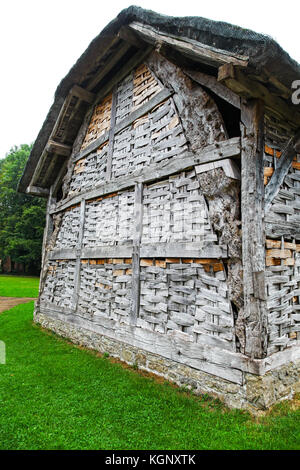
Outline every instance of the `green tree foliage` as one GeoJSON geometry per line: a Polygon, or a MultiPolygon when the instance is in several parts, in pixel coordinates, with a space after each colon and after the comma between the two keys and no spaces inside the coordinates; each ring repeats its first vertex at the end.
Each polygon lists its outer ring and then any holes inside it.
{"type": "Polygon", "coordinates": [[[21,178],[25,165],[30,153],[31,146],[27,145],[22,145],[19,147],[14,147],[7,155],[4,159],[0,160],[0,260],[10,256],[13,262],[23,263],[27,272],[36,272],[40,269],[43,232],[45,221],[46,200],[39,198],[30,196],[25,194],[21,194],[16,191],[19,179],[21,178]]]}

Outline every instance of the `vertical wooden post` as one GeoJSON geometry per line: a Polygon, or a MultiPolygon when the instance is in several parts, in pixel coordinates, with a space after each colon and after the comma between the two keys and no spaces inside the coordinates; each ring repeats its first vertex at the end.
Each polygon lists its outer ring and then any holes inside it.
{"type": "Polygon", "coordinates": [[[116,119],[117,97],[117,86],[115,86],[112,93],[111,119],[110,123],[109,136],[109,140],[107,158],[106,177],[107,182],[111,179],[112,167],[112,160],[114,145],[115,125],[116,119]]]}
{"type": "Polygon", "coordinates": [[[267,320],[265,278],[265,240],[264,217],[264,193],[263,170],[264,140],[264,107],[262,102],[258,100],[253,100],[242,104],[241,111],[242,152],[241,157],[242,174],[241,191],[242,231],[243,266],[244,306],[245,354],[253,358],[262,358],[266,356],[267,346],[267,320]]]}
{"type": "MultiPolygon", "coordinates": [[[[51,186],[47,203],[46,214],[46,223],[43,236],[42,250],[41,269],[40,274],[39,293],[39,297],[42,292],[44,287],[44,277],[45,269],[47,261],[47,247],[50,241],[53,231],[53,220],[50,214],[51,206],[55,203],[56,199],[53,196],[53,186],[51,186]]],[[[39,298],[36,305],[39,306],[39,298]]]]}
{"type": "Polygon", "coordinates": [[[81,201],[80,212],[79,231],[76,249],[76,263],[75,268],[74,287],[73,306],[73,310],[76,311],[78,306],[79,295],[80,287],[80,277],[81,259],[81,255],[83,236],[84,232],[85,214],[86,201],[84,199],[81,201]]]}
{"type": "Polygon", "coordinates": [[[143,206],[143,183],[136,183],[135,188],[135,195],[134,218],[133,245],[132,260],[132,300],[131,319],[131,323],[135,324],[139,314],[140,300],[140,246],[142,234],[143,206]]]}
{"type": "Polygon", "coordinates": [[[50,216],[50,211],[51,207],[55,202],[56,199],[53,196],[53,186],[51,186],[47,203],[46,214],[46,223],[44,231],[42,249],[42,268],[44,263],[45,257],[46,248],[50,240],[53,230],[53,222],[51,214],[50,216]]]}

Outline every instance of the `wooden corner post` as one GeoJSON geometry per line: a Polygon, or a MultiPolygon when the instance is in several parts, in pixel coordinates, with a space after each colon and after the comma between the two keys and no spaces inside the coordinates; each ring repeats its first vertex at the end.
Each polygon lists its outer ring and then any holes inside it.
{"type": "Polygon", "coordinates": [[[241,109],[241,140],[242,144],[241,161],[241,172],[242,176],[241,185],[242,236],[243,264],[244,306],[243,321],[245,337],[245,346],[244,353],[252,358],[262,358],[266,356],[267,344],[267,320],[265,278],[265,239],[264,216],[264,193],[263,170],[264,142],[264,106],[261,100],[252,100],[243,103],[241,109]]]}

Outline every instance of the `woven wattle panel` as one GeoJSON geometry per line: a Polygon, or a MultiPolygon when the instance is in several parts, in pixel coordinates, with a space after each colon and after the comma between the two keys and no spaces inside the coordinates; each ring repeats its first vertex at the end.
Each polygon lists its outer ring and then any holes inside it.
{"type": "Polygon", "coordinates": [[[112,94],[110,94],[99,104],[95,108],[85,137],[81,149],[83,150],[90,144],[102,135],[109,130],[110,126],[112,101],[112,94]]]}
{"type": "MultiPolygon", "coordinates": [[[[265,221],[267,237],[266,244],[266,270],[268,325],[268,354],[273,353],[294,345],[300,336],[300,305],[299,301],[300,289],[300,183],[300,155],[296,156],[278,192],[265,215],[265,221]]],[[[269,183],[272,175],[281,157],[281,152],[278,147],[265,146],[265,161],[268,166],[265,170],[265,185],[269,183]]]]}
{"type": "Polygon", "coordinates": [[[97,317],[102,317],[111,318],[123,322],[128,322],[129,318],[131,303],[131,277],[132,273],[131,266],[131,259],[95,259],[93,260],[82,260],[81,264],[80,279],[80,291],[78,309],[79,315],[97,323],[97,317]]]}
{"type": "Polygon", "coordinates": [[[268,313],[268,350],[269,354],[282,350],[294,344],[299,337],[300,327],[300,304],[299,300],[300,296],[300,245],[292,242],[285,242],[283,238],[280,240],[272,240],[268,239],[266,243],[266,256],[267,303],[268,313]]]}
{"type": "Polygon", "coordinates": [[[187,241],[194,242],[199,242],[199,248],[201,242],[216,242],[217,238],[212,229],[209,219],[207,206],[196,174],[194,170],[190,170],[170,177],[166,180],[150,185],[144,187],[143,200],[144,213],[143,222],[143,226],[142,243],[152,243],[183,242],[187,241]]]}
{"type": "Polygon", "coordinates": [[[75,262],[76,261],[59,260],[54,261],[49,261],[47,275],[43,291],[40,298],[41,303],[51,304],[56,307],[71,308],[74,295],[75,262]]]}
{"type": "Polygon", "coordinates": [[[135,70],[133,84],[133,110],[137,109],[156,95],[162,88],[159,84],[157,80],[146,65],[142,64],[135,70]]]}
{"type": "Polygon", "coordinates": [[[79,205],[69,208],[63,213],[62,220],[57,237],[54,249],[61,249],[66,248],[75,249],[78,240],[79,228],[80,209],[79,205]]]}
{"type": "Polygon", "coordinates": [[[114,141],[114,149],[112,161],[112,177],[115,178],[129,174],[141,169],[153,163],[165,163],[173,157],[178,155],[187,150],[187,145],[182,126],[176,111],[172,98],[159,105],[149,113],[139,119],[116,135],[114,141]]]}
{"type": "Polygon", "coordinates": [[[93,152],[86,157],[76,162],[70,183],[69,196],[71,196],[81,192],[82,191],[89,190],[100,184],[105,183],[106,171],[107,159],[108,141],[102,145],[94,152],[93,152]]]}
{"type": "Polygon", "coordinates": [[[183,260],[166,258],[158,260],[146,259],[141,259],[141,301],[140,314],[138,322],[139,326],[169,335],[173,330],[185,333],[190,336],[190,341],[210,344],[229,349],[235,350],[235,338],[232,309],[228,296],[228,291],[225,272],[222,264],[216,260],[183,260]]]}
{"type": "Polygon", "coordinates": [[[120,82],[117,87],[116,113],[116,124],[117,124],[129,115],[132,111],[133,87],[133,73],[130,73],[127,77],[120,82]]]}
{"type": "Polygon", "coordinates": [[[133,190],[119,192],[105,197],[90,201],[86,205],[86,212],[83,241],[83,247],[88,248],[96,246],[123,244],[132,241],[132,233],[134,221],[133,216],[134,194],[133,190]]]}

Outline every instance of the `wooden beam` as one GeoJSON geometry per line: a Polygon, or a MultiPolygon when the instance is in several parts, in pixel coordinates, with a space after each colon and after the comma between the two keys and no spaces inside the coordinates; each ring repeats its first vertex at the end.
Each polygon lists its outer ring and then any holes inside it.
{"type": "Polygon", "coordinates": [[[47,249],[53,233],[54,226],[52,217],[50,213],[50,208],[54,203],[55,199],[53,196],[53,189],[51,185],[49,192],[49,195],[47,203],[46,214],[46,222],[43,235],[42,252],[41,266],[39,288],[39,294],[38,299],[36,303],[36,307],[38,308],[40,304],[40,296],[43,291],[45,283],[47,269],[47,265],[49,258],[49,253],[47,249]]]}
{"type": "Polygon", "coordinates": [[[82,88],[75,84],[71,89],[63,103],[58,116],[54,125],[47,143],[42,153],[32,176],[30,184],[33,185],[38,179],[41,173],[46,157],[48,153],[55,153],[59,155],[69,157],[72,151],[72,147],[59,142],[55,141],[55,135],[58,130],[61,123],[64,119],[67,113],[73,97],[75,96],[79,98],[79,102],[82,101],[89,103],[93,102],[95,98],[95,95],[82,88]]]}
{"type": "Polygon", "coordinates": [[[142,234],[143,218],[143,184],[138,182],[135,186],[134,220],[133,244],[132,259],[132,306],[130,318],[132,324],[136,324],[137,319],[139,315],[140,303],[140,246],[142,234]]]}
{"type": "Polygon", "coordinates": [[[140,254],[141,258],[162,258],[166,257],[171,258],[194,258],[205,259],[203,258],[212,259],[226,259],[228,255],[227,245],[213,245],[213,244],[201,247],[199,243],[192,242],[188,243],[179,243],[173,243],[149,244],[140,246],[140,254]]]}
{"type": "Polygon", "coordinates": [[[213,170],[220,167],[222,168],[226,176],[230,178],[240,180],[241,178],[240,171],[236,164],[235,164],[233,160],[229,159],[225,159],[201,165],[195,167],[196,173],[198,174],[213,170]]]}
{"type": "Polygon", "coordinates": [[[49,153],[55,153],[55,154],[67,157],[69,157],[71,153],[72,149],[73,148],[69,145],[67,145],[60,143],[56,142],[53,140],[49,139],[47,144],[46,147],[46,151],[49,153]]]}
{"type": "Polygon", "coordinates": [[[53,231],[53,222],[52,217],[50,214],[50,209],[53,204],[54,204],[55,200],[53,196],[53,187],[51,187],[49,191],[49,195],[47,203],[46,216],[46,223],[44,233],[42,249],[42,261],[41,266],[43,267],[45,259],[46,247],[47,247],[52,235],[53,231]]]}
{"type": "Polygon", "coordinates": [[[147,42],[157,47],[161,47],[163,45],[169,46],[177,50],[186,56],[200,62],[217,67],[226,63],[232,63],[241,66],[247,66],[249,57],[237,54],[233,54],[225,50],[218,49],[216,48],[185,37],[176,37],[175,35],[165,34],[148,25],[142,24],[138,22],[133,22],[128,26],[147,42]]]}
{"type": "Polygon", "coordinates": [[[300,113],[296,111],[295,106],[289,106],[285,100],[271,93],[267,88],[267,87],[258,81],[250,78],[238,67],[234,67],[234,64],[226,64],[219,68],[218,80],[235,93],[247,99],[261,99],[265,104],[266,109],[269,109],[278,115],[293,128],[296,128],[300,126],[300,113]]]}
{"type": "Polygon", "coordinates": [[[105,64],[101,66],[98,72],[91,79],[87,86],[87,88],[89,91],[94,89],[104,78],[121,59],[127,53],[131,46],[127,43],[123,41],[122,41],[118,49],[113,53],[111,57],[105,64]]]}
{"type": "Polygon", "coordinates": [[[62,159],[63,161],[67,159],[64,157],[53,155],[52,156],[52,157],[48,163],[48,164],[46,167],[45,172],[42,178],[41,179],[41,174],[39,178],[40,184],[40,185],[47,186],[47,182],[48,178],[52,179],[54,169],[58,161],[62,159]]]}
{"type": "Polygon", "coordinates": [[[243,275],[244,295],[244,304],[243,323],[245,335],[245,354],[253,358],[262,359],[267,353],[267,319],[265,277],[265,235],[263,219],[264,197],[263,170],[264,146],[264,109],[262,101],[254,100],[242,104],[241,114],[242,144],[241,164],[242,170],[241,193],[242,228],[243,275]]]}
{"type": "Polygon", "coordinates": [[[40,157],[33,174],[30,184],[33,185],[38,179],[41,173],[46,158],[48,154],[47,148],[49,141],[55,140],[54,139],[54,137],[57,131],[62,120],[63,120],[66,113],[70,104],[72,97],[70,93],[66,98],[63,103],[56,121],[54,125],[47,143],[40,157]]]}
{"type": "MultiPolygon", "coordinates": [[[[202,247],[199,247],[199,242],[149,244],[145,245],[136,242],[129,245],[105,246],[100,246],[92,248],[81,248],[80,259],[131,258],[133,254],[135,246],[139,246],[139,256],[143,258],[162,258],[166,257],[171,258],[188,258],[211,259],[226,259],[228,256],[228,249],[227,245],[220,245],[206,244],[202,247]]],[[[57,250],[53,250],[49,255],[49,259],[53,260],[64,259],[75,260],[77,257],[77,252],[71,249],[61,249],[57,250]]],[[[141,214],[137,214],[140,219],[141,214]]],[[[141,225],[137,224],[137,229],[141,225]]]]}
{"type": "Polygon", "coordinates": [[[74,326],[111,338],[122,343],[126,343],[133,346],[154,354],[158,354],[162,356],[175,361],[178,363],[183,362],[197,370],[201,370],[241,385],[244,383],[243,371],[254,374],[259,374],[262,361],[256,360],[252,360],[243,355],[206,344],[196,343],[188,341],[180,335],[172,334],[168,335],[158,334],[154,331],[138,328],[133,329],[132,325],[121,324],[112,319],[104,317],[97,317],[97,324],[91,320],[76,315],[71,317],[67,309],[50,304],[41,306],[40,313],[44,314],[50,318],[63,321],[74,326]]]}
{"type": "Polygon", "coordinates": [[[97,96],[93,93],[83,88],[76,84],[76,85],[73,86],[70,91],[69,94],[76,97],[85,102],[91,104],[93,103],[96,97],[97,96]]]}
{"type": "Polygon", "coordinates": [[[134,69],[143,62],[144,59],[149,55],[153,48],[151,47],[140,50],[131,57],[124,65],[120,67],[118,71],[108,80],[105,83],[98,93],[96,99],[96,104],[102,101],[103,98],[109,94],[116,84],[120,82],[124,78],[134,69]]]}
{"type": "Polygon", "coordinates": [[[71,155],[72,148],[71,146],[58,143],[50,139],[46,147],[46,152],[52,155],[50,162],[47,166],[44,176],[42,177],[41,184],[47,186],[48,178],[52,179],[53,172],[59,160],[62,160],[62,167],[64,167],[68,157],[71,155]]]}
{"type": "Polygon", "coordinates": [[[177,157],[175,157],[168,163],[161,167],[157,168],[157,164],[151,165],[137,175],[133,174],[129,176],[122,177],[99,186],[98,188],[82,192],[80,195],[74,196],[59,202],[57,206],[53,212],[58,212],[64,210],[74,204],[80,203],[83,198],[87,200],[128,188],[135,185],[136,182],[146,183],[155,181],[175,174],[193,167],[196,165],[200,166],[209,162],[214,162],[230,158],[239,159],[241,151],[240,138],[236,137],[222,142],[210,145],[195,154],[186,152],[177,157]]]}
{"type": "Polygon", "coordinates": [[[214,77],[203,73],[198,71],[184,70],[184,73],[197,83],[209,89],[223,99],[235,107],[240,109],[241,105],[241,100],[240,96],[235,93],[221,83],[214,77]]]}
{"type": "MultiPolygon", "coordinates": [[[[117,134],[130,125],[136,120],[149,112],[156,106],[170,97],[174,93],[168,89],[164,89],[152,98],[136,110],[131,113],[120,122],[114,126],[113,133],[117,134]]],[[[110,134],[111,133],[107,132],[101,136],[89,145],[83,150],[74,156],[74,162],[75,162],[85,157],[96,149],[110,138],[110,134]]],[[[112,111],[114,106],[112,104],[112,111]]]]}
{"type": "Polygon", "coordinates": [[[297,132],[296,136],[292,137],[288,142],[284,149],[283,148],[282,154],[274,172],[265,190],[265,213],[269,209],[274,198],[278,193],[283,182],[292,164],[293,159],[295,156],[295,143],[298,141],[299,135],[297,132]]]}
{"type": "Polygon", "coordinates": [[[97,150],[104,142],[108,141],[109,137],[109,132],[105,132],[105,133],[100,136],[100,137],[96,139],[85,148],[78,153],[75,154],[72,159],[74,163],[75,163],[83,158],[87,157],[89,154],[97,150]]]}
{"type": "Polygon", "coordinates": [[[73,303],[72,307],[76,313],[78,305],[79,296],[80,288],[80,279],[81,259],[81,255],[83,236],[84,232],[85,214],[86,203],[84,199],[81,203],[80,209],[79,230],[77,243],[76,250],[76,260],[75,271],[74,286],[73,303]]]}
{"type": "Polygon", "coordinates": [[[118,38],[119,37],[131,45],[137,48],[137,49],[141,49],[146,47],[149,45],[144,41],[143,41],[139,35],[134,31],[127,26],[123,25],[125,26],[122,26],[118,34],[118,38]]]}
{"type": "Polygon", "coordinates": [[[231,63],[227,63],[229,64],[225,64],[219,67],[218,72],[218,82],[222,82],[228,79],[233,79],[235,78],[234,65],[231,63]]]}
{"type": "Polygon", "coordinates": [[[192,80],[187,77],[182,71],[183,70],[167,59],[163,58],[161,54],[153,52],[145,62],[148,67],[164,85],[174,91],[173,101],[178,112],[186,140],[191,151],[196,152],[201,150],[207,141],[211,142],[225,140],[226,138],[226,129],[223,123],[223,118],[214,100],[209,100],[206,92],[200,87],[194,86],[192,80]],[[205,107],[198,104],[205,103],[205,107]]]}
{"type": "Polygon", "coordinates": [[[53,194],[55,197],[57,193],[59,188],[62,183],[64,176],[67,170],[68,161],[69,160],[65,159],[59,172],[53,184],[53,194]]]}
{"type": "MultiPolygon", "coordinates": [[[[126,63],[115,75],[111,80],[109,80],[96,96],[96,101],[98,102],[102,100],[120,80],[121,80],[133,69],[140,64],[143,60],[151,51],[153,47],[149,47],[139,51],[130,59],[126,63]]],[[[50,140],[54,139],[55,134],[59,127],[60,122],[63,120],[68,108],[73,97],[79,94],[79,88],[75,88],[75,94],[73,96],[71,92],[74,92],[74,88],[72,88],[69,93],[64,102],[61,108],[57,119],[50,136],[50,140]]],[[[34,182],[37,181],[39,177],[42,170],[47,153],[46,148],[45,148],[42,153],[31,180],[31,185],[34,185],[34,182]]],[[[94,100],[94,95],[84,94],[84,100],[83,97],[83,91],[82,96],[83,101],[91,100],[93,96],[93,102],[94,100]]],[[[85,91],[90,92],[91,88],[89,85],[85,91]]],[[[99,74],[96,79],[99,80],[99,74]]],[[[109,47],[115,42],[114,40],[109,47]]],[[[102,73],[105,69],[101,69],[102,73]]],[[[91,82],[90,85],[94,85],[91,82]]],[[[128,48],[128,45],[125,46],[128,48]]]]}
{"type": "Polygon", "coordinates": [[[141,117],[148,113],[155,107],[161,103],[166,100],[174,94],[174,91],[167,88],[164,88],[152,98],[137,109],[131,113],[120,122],[116,125],[115,134],[121,131],[127,127],[136,120],[141,117]]]}
{"type": "Polygon", "coordinates": [[[34,196],[47,197],[48,197],[50,193],[49,189],[45,188],[38,187],[33,185],[29,185],[26,190],[26,193],[34,196]]]}
{"type": "Polygon", "coordinates": [[[112,166],[112,161],[114,146],[114,138],[116,130],[116,122],[117,100],[117,86],[115,86],[112,95],[111,116],[110,123],[110,127],[108,137],[108,147],[106,163],[106,181],[107,181],[111,180],[112,166]]]}
{"type": "MultiPolygon", "coordinates": [[[[93,259],[100,258],[98,259],[113,258],[131,258],[132,254],[132,244],[128,245],[104,246],[100,246],[92,248],[82,248],[81,255],[81,259],[93,259]]],[[[54,251],[53,254],[54,260],[56,255],[54,251]]],[[[69,255],[72,256],[72,254],[69,255]]]]}

